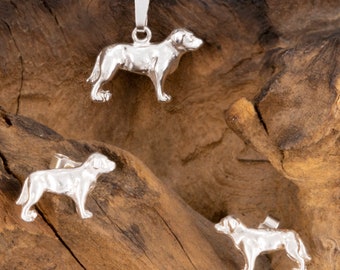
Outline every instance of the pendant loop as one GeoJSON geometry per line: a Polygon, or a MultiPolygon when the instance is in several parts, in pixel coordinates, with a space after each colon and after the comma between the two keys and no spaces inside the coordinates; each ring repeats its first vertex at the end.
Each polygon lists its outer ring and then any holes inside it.
{"type": "Polygon", "coordinates": [[[135,0],[135,16],[136,28],[139,30],[144,30],[147,25],[147,16],[149,5],[149,0],[135,0]]]}
{"type": "Polygon", "coordinates": [[[133,30],[132,34],[132,38],[134,42],[134,43],[141,44],[148,44],[150,42],[152,35],[151,31],[146,25],[144,28],[139,30],[137,27],[133,30]],[[146,35],[145,38],[142,39],[138,38],[137,33],[144,33],[146,35]]]}

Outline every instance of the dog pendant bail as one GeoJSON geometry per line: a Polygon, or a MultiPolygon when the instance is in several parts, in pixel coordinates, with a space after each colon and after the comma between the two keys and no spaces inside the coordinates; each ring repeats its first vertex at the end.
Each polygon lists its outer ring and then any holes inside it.
{"type": "Polygon", "coordinates": [[[152,36],[151,30],[146,26],[144,28],[140,30],[136,27],[133,31],[132,34],[132,38],[134,42],[134,45],[144,45],[149,44],[152,36]],[[139,33],[145,34],[145,38],[140,39],[137,35],[139,33]]]}
{"type": "Polygon", "coordinates": [[[59,153],[56,153],[52,158],[49,167],[51,169],[69,168],[73,168],[78,167],[82,165],[82,163],[74,161],[67,156],[59,153]]]}
{"type": "Polygon", "coordinates": [[[150,41],[152,36],[151,31],[147,26],[148,19],[147,16],[149,5],[149,0],[135,0],[135,18],[136,26],[132,33],[132,38],[135,44],[148,44],[150,41]],[[145,34],[145,38],[140,39],[139,37],[138,39],[138,33],[143,34],[145,34]]]}
{"type": "Polygon", "coordinates": [[[280,222],[272,217],[268,215],[265,219],[258,227],[260,229],[267,229],[265,228],[272,229],[278,229],[278,228],[280,224],[280,222]]]}

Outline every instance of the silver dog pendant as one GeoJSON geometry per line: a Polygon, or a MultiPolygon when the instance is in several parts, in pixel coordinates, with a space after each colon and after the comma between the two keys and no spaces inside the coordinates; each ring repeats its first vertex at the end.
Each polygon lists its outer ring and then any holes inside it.
{"type": "Polygon", "coordinates": [[[185,52],[195,50],[201,46],[204,41],[194,36],[193,32],[183,29],[174,30],[166,40],[158,44],[153,44],[149,43],[151,36],[150,30],[146,28],[147,37],[143,40],[139,40],[136,35],[136,31],[133,32],[134,43],[132,45],[126,44],[119,44],[111,45],[103,49],[97,57],[91,76],[86,80],[92,84],[91,98],[95,101],[103,102],[108,101],[111,97],[111,93],[101,89],[102,85],[111,79],[119,69],[125,70],[136,73],[147,75],[152,81],[155,88],[158,101],[169,102],[172,98],[163,91],[163,86],[167,75],[175,71],[181,57],[185,52]]]}
{"type": "Polygon", "coordinates": [[[255,265],[255,261],[258,255],[282,249],[285,249],[289,258],[295,261],[298,265],[300,270],[306,270],[306,262],[311,260],[301,239],[295,231],[289,230],[281,230],[270,227],[275,227],[279,224],[277,221],[271,218],[267,218],[260,226],[262,228],[254,229],[248,228],[238,219],[232,216],[227,216],[214,226],[219,233],[227,234],[233,241],[237,249],[241,251],[245,261],[245,265],[244,270],[253,270],[255,265]]]}
{"type": "Polygon", "coordinates": [[[116,164],[105,156],[99,153],[94,153],[82,164],[74,161],[63,155],[57,154],[52,162],[55,164],[56,169],[37,171],[29,175],[26,179],[23,186],[21,194],[16,204],[23,205],[21,217],[24,221],[31,222],[37,217],[37,212],[29,209],[37,203],[45,191],[46,191],[58,194],[65,194],[72,198],[75,203],[77,211],[83,219],[92,217],[92,213],[85,209],[85,204],[89,191],[94,188],[96,181],[100,174],[111,172],[115,169],[116,164]]]}

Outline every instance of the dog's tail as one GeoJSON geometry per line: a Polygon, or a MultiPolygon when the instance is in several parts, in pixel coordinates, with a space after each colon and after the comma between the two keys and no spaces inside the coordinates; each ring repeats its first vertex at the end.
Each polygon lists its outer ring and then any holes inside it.
{"type": "Polygon", "coordinates": [[[100,52],[96,59],[96,61],[92,72],[90,76],[86,81],[90,83],[93,83],[99,78],[100,74],[100,60],[102,52],[100,52]]]}
{"type": "Polygon", "coordinates": [[[22,191],[17,201],[16,202],[17,205],[22,205],[28,200],[29,196],[28,187],[28,183],[30,179],[28,176],[25,181],[23,186],[22,191]]]}
{"type": "Polygon", "coordinates": [[[297,239],[299,243],[299,249],[298,251],[299,255],[307,261],[310,261],[311,259],[311,258],[308,254],[304,245],[300,237],[298,235],[297,239]]]}

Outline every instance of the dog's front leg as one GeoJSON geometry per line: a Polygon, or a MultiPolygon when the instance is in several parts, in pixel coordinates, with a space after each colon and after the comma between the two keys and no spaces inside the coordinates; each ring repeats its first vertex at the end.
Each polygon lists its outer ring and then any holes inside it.
{"type": "Polygon", "coordinates": [[[83,219],[90,218],[94,215],[89,211],[85,209],[85,205],[88,192],[88,188],[87,187],[83,187],[80,191],[73,195],[72,198],[74,201],[75,202],[77,211],[79,214],[83,219]]]}
{"type": "Polygon", "coordinates": [[[258,253],[254,251],[253,247],[248,246],[244,246],[244,258],[246,263],[245,264],[244,270],[254,270],[255,264],[256,259],[258,255],[258,253]]]}
{"type": "Polygon", "coordinates": [[[165,78],[164,73],[164,71],[159,71],[155,70],[153,75],[152,73],[150,76],[150,77],[154,85],[158,101],[165,102],[170,102],[172,97],[163,92],[163,86],[165,78]]]}

